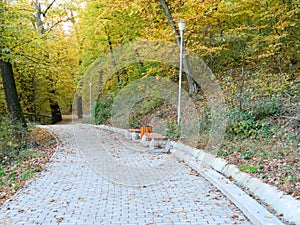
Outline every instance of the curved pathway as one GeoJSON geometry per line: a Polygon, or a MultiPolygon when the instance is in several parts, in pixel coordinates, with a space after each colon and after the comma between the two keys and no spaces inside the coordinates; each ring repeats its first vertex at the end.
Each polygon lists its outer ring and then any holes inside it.
{"type": "Polygon", "coordinates": [[[47,166],[46,170],[42,172],[14,197],[0,208],[0,224],[26,225],[33,224],[62,224],[66,225],[117,224],[133,224],[137,225],[156,224],[223,224],[251,224],[239,210],[221,193],[199,174],[181,162],[177,161],[172,154],[159,154],[150,152],[149,148],[144,148],[141,144],[126,140],[122,135],[90,125],[75,124],[71,125],[64,125],[44,126],[56,134],[60,141],[59,149],[47,166]]]}

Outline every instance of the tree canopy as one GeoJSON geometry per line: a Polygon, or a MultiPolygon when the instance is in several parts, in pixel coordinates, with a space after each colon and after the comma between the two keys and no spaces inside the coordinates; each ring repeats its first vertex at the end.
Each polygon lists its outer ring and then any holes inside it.
{"type": "MultiPolygon", "coordinates": [[[[2,0],[1,7],[6,10],[1,10],[1,60],[12,64],[18,94],[23,111],[27,113],[49,113],[49,101],[57,102],[65,109],[70,107],[74,96],[74,90],[84,73],[94,60],[103,55],[113,51],[116,46],[139,40],[158,40],[176,42],[176,22],[180,19],[185,19],[187,23],[185,34],[185,46],[190,50],[200,55],[215,74],[228,96],[228,100],[235,105],[234,100],[241,90],[241,86],[247,86],[246,91],[254,95],[266,93],[273,94],[283,93],[295,96],[298,92],[295,86],[299,84],[299,24],[300,11],[299,2],[295,0],[266,0],[262,1],[256,0],[208,0],[200,2],[192,0],[182,1],[155,1],[151,0],[115,1],[93,0],[95,1],[39,0],[6,1],[2,0]],[[170,15],[167,14],[164,6],[168,8],[170,15]],[[173,25],[169,18],[173,19],[173,25]]],[[[115,73],[115,82],[110,82],[108,90],[116,90],[127,84],[125,80],[131,77],[135,78],[149,74],[161,74],[162,65],[144,62],[115,73]]],[[[176,77],[176,70],[169,69],[165,76],[176,77]]],[[[3,97],[0,104],[5,105],[3,97]]],[[[2,86],[0,94],[3,95],[2,86]]]]}
{"type": "MultiPolygon", "coordinates": [[[[76,49],[69,44],[73,41],[66,34],[63,29],[60,9],[56,6],[55,10],[48,12],[51,22],[44,22],[43,33],[39,32],[37,29],[35,14],[38,12],[30,1],[21,1],[11,2],[1,1],[5,10],[1,12],[1,20],[5,22],[1,24],[1,60],[12,64],[18,93],[22,107],[24,112],[35,114],[50,114],[49,101],[57,101],[64,107],[69,106],[72,100],[76,79],[76,68],[78,64],[76,49]]],[[[47,2],[39,3],[41,6],[49,4],[47,2]]]]}

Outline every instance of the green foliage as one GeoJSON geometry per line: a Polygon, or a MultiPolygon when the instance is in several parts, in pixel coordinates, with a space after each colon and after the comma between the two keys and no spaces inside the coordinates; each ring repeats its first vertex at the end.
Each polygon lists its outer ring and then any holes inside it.
{"type": "MultiPolygon", "coordinates": [[[[232,138],[235,136],[239,138],[244,138],[255,137],[261,135],[265,138],[269,137],[273,135],[270,124],[268,120],[262,120],[256,119],[253,112],[251,111],[240,110],[238,109],[233,109],[230,114],[227,128],[226,132],[228,136],[232,138]]],[[[271,112],[267,111],[266,114],[270,113],[271,112]]]]}
{"type": "Polygon", "coordinates": [[[221,150],[217,152],[217,156],[220,156],[225,157],[229,155],[229,153],[227,151],[221,150]]]}
{"type": "Polygon", "coordinates": [[[251,173],[257,173],[259,171],[259,167],[258,166],[254,166],[246,163],[241,165],[238,167],[241,171],[243,171],[251,173]]]}
{"type": "MultiPolygon", "coordinates": [[[[159,79],[174,79],[178,77],[177,69],[171,66],[164,64],[160,62],[139,62],[125,67],[118,71],[105,82],[101,88],[98,101],[95,109],[96,119],[96,123],[107,123],[111,113],[111,105],[113,102],[113,95],[117,95],[124,88],[137,80],[142,79],[146,77],[156,77],[159,79]],[[117,75],[119,79],[119,85],[117,84],[116,79],[117,75]],[[176,77],[174,74],[176,71],[176,77]]],[[[131,110],[130,115],[129,121],[130,127],[135,127],[137,128],[144,124],[143,117],[147,116],[156,111],[159,107],[165,103],[162,96],[160,96],[160,91],[154,88],[153,88],[147,97],[135,103],[131,110]]],[[[142,92],[144,88],[144,83],[141,83],[138,90],[142,92]]],[[[137,89],[133,90],[129,93],[134,95],[137,89]]]]}
{"type": "Polygon", "coordinates": [[[131,110],[130,115],[129,122],[131,127],[139,127],[145,123],[144,119],[148,116],[149,116],[153,113],[161,106],[165,103],[164,99],[163,99],[158,96],[149,96],[145,98],[136,103],[131,110]]]}
{"type": "Polygon", "coordinates": [[[170,122],[166,124],[166,130],[164,134],[166,136],[171,140],[177,140],[179,139],[181,134],[180,135],[180,130],[178,128],[178,124],[174,122],[172,123],[170,122]]]}
{"type": "Polygon", "coordinates": [[[74,24],[76,33],[81,50],[80,59],[82,63],[79,69],[79,71],[83,73],[90,64],[97,58],[105,53],[112,52],[115,47],[129,42],[130,41],[135,41],[142,31],[143,23],[143,19],[141,18],[137,9],[140,6],[134,2],[97,0],[87,2],[84,8],[78,16],[78,23],[74,24]]]}
{"type": "Polygon", "coordinates": [[[249,149],[251,150],[243,151],[241,154],[241,158],[243,159],[247,159],[245,160],[250,159],[254,156],[255,153],[255,150],[253,149],[249,149]]]}
{"type": "Polygon", "coordinates": [[[21,173],[21,178],[24,182],[25,181],[33,177],[34,175],[34,171],[32,171],[27,168],[27,170],[26,170],[21,173]]]}
{"type": "Polygon", "coordinates": [[[22,150],[27,148],[27,144],[26,140],[27,136],[27,131],[22,125],[14,124],[9,118],[5,117],[1,117],[0,120],[0,162],[5,163],[9,162],[19,156],[19,155],[22,150]]]}
{"type": "Polygon", "coordinates": [[[252,113],[253,117],[257,120],[261,120],[267,117],[275,115],[280,115],[282,109],[280,100],[278,98],[274,98],[272,99],[265,99],[263,102],[254,104],[251,108],[252,113]]]}
{"type": "MultiPolygon", "coordinates": [[[[73,46],[75,40],[65,36],[62,30],[61,23],[66,15],[63,15],[67,8],[60,4],[56,4],[49,10],[44,22],[45,33],[41,33],[35,22],[34,8],[34,4],[28,1],[18,1],[10,2],[4,1],[0,17],[0,28],[1,32],[0,41],[0,59],[11,63],[13,66],[17,88],[21,105],[24,112],[35,114],[50,114],[50,100],[57,102],[63,107],[68,107],[74,94],[74,83],[76,76],[76,68],[78,64],[77,52],[73,46]]],[[[0,87],[0,95],[2,95],[1,91],[0,87]]]]}
{"type": "Polygon", "coordinates": [[[2,186],[4,182],[3,179],[3,178],[5,174],[5,172],[2,168],[2,165],[0,168],[0,188],[2,186]]]}
{"type": "Polygon", "coordinates": [[[113,95],[109,94],[104,97],[102,97],[102,100],[96,102],[95,111],[95,120],[96,124],[108,124],[111,116],[111,112],[113,101],[113,95]]]}

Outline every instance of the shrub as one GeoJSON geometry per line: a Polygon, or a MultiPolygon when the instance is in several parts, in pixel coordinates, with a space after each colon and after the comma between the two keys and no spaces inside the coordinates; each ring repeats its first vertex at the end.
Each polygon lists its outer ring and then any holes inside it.
{"type": "Polygon", "coordinates": [[[180,138],[180,132],[178,128],[178,124],[176,123],[170,123],[172,122],[168,123],[167,124],[166,130],[164,135],[168,137],[171,140],[178,140],[176,139],[180,138]]]}
{"type": "Polygon", "coordinates": [[[96,124],[107,124],[111,116],[111,113],[113,101],[113,97],[112,95],[108,95],[102,100],[97,102],[95,108],[95,120],[96,124]]]}
{"type": "Polygon", "coordinates": [[[9,118],[5,117],[1,117],[0,120],[0,159],[2,163],[10,162],[18,156],[20,151],[25,148],[26,148],[27,144],[27,130],[20,124],[14,124],[9,118]]]}
{"type": "Polygon", "coordinates": [[[246,163],[244,164],[243,164],[238,167],[240,170],[241,171],[243,171],[251,173],[255,173],[259,172],[259,167],[257,166],[251,165],[246,163]]]}
{"type": "Polygon", "coordinates": [[[275,115],[279,115],[281,112],[281,104],[279,99],[277,98],[274,98],[270,99],[266,99],[262,102],[254,104],[251,108],[252,114],[255,119],[261,119],[265,118],[269,116],[275,115]]]}
{"type": "Polygon", "coordinates": [[[272,129],[271,128],[271,124],[266,120],[260,120],[256,119],[253,112],[251,111],[241,110],[237,109],[233,109],[230,114],[227,128],[226,132],[229,137],[233,139],[233,136],[237,136],[242,139],[251,137],[252,136],[256,136],[261,135],[265,138],[270,137],[273,133],[272,129]]]}

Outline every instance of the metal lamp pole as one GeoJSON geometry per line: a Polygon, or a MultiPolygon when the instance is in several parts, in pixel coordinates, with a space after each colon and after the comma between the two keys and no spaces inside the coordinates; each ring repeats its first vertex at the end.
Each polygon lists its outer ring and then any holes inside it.
{"type": "Polygon", "coordinates": [[[186,24],[184,20],[180,20],[178,23],[178,25],[180,33],[180,59],[179,76],[179,86],[178,103],[178,116],[177,121],[179,128],[180,126],[181,118],[181,101],[182,83],[182,70],[183,52],[183,38],[185,26],[186,24]]]}
{"type": "Polygon", "coordinates": [[[89,83],[90,91],[90,97],[89,95],[90,99],[90,117],[92,117],[92,82],[89,83]]]}

